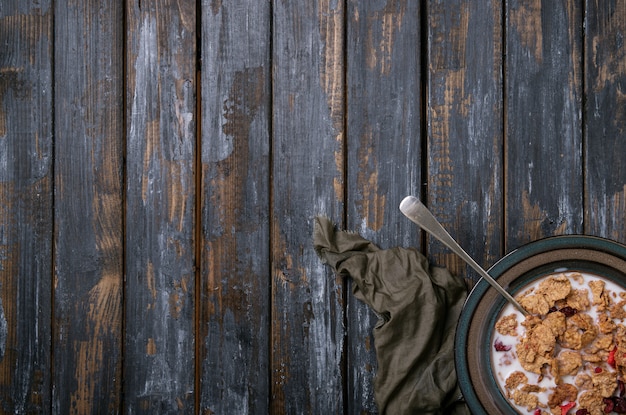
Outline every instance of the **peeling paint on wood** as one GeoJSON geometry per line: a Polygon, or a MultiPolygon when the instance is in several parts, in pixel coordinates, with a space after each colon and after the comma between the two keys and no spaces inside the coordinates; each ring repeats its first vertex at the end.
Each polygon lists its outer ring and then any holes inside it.
{"type": "MultiPolygon", "coordinates": [[[[481,4],[461,2],[429,2],[428,29],[430,61],[428,79],[428,195],[427,202],[433,213],[469,253],[486,267],[501,256],[502,194],[496,189],[503,179],[501,166],[503,158],[502,112],[503,104],[501,93],[502,85],[502,5],[494,1],[481,4]]],[[[434,262],[446,267],[459,276],[475,278],[473,272],[464,262],[436,240],[430,238],[427,251],[434,262]]]]}
{"type": "MultiPolygon", "coordinates": [[[[463,3],[451,2],[447,4],[435,1],[431,1],[427,3],[428,11],[429,38],[431,46],[429,60],[429,67],[432,73],[436,74],[448,69],[449,77],[455,73],[462,78],[466,73],[462,70],[468,66],[468,59],[475,59],[471,54],[472,50],[468,50],[469,24],[471,18],[475,19],[484,18],[490,20],[494,15],[487,10],[488,14],[476,16],[471,13],[471,3],[463,3]]],[[[487,20],[482,27],[489,27],[497,30],[498,26],[487,20]]],[[[493,8],[494,4],[489,4],[484,7],[493,8]]],[[[461,78],[459,85],[464,85],[461,78]]],[[[492,39],[489,35],[488,39],[492,39]]]]}
{"type": "Polygon", "coordinates": [[[267,413],[270,397],[269,372],[270,358],[269,343],[270,287],[269,206],[271,69],[270,64],[270,3],[238,0],[233,2],[214,2],[203,7],[202,57],[203,61],[202,88],[203,99],[202,116],[202,222],[202,266],[201,293],[203,298],[199,338],[202,359],[200,412],[219,414],[225,413],[257,414],[267,413]]]}
{"type": "MultiPolygon", "coordinates": [[[[420,73],[419,54],[415,52],[420,49],[419,20],[419,5],[404,1],[390,1],[375,5],[367,5],[352,0],[348,5],[348,27],[347,98],[350,103],[347,116],[347,147],[350,151],[347,156],[348,188],[353,189],[348,202],[349,216],[355,220],[347,225],[352,229],[360,231],[365,237],[382,236],[386,238],[396,234],[411,235],[405,232],[411,226],[397,220],[397,207],[403,196],[420,191],[420,146],[419,141],[420,109],[420,73]],[[367,64],[373,55],[389,56],[385,71],[367,64]],[[384,227],[388,229],[379,234],[384,227]],[[366,39],[378,39],[371,42],[366,39]]],[[[408,238],[404,243],[418,239],[408,238]]]]}
{"type": "MultiPolygon", "coordinates": [[[[410,6],[406,1],[398,0],[384,2],[384,6],[378,10],[372,8],[371,13],[366,14],[367,23],[367,28],[365,42],[365,47],[367,51],[365,62],[370,70],[377,71],[383,76],[389,76],[391,72],[393,62],[397,48],[394,44],[398,33],[405,23],[403,20],[408,13],[411,19],[415,17],[409,14],[413,10],[407,10],[410,6]]],[[[357,10],[356,14],[360,17],[361,13],[357,10]]]]}
{"type": "Polygon", "coordinates": [[[524,51],[532,55],[537,63],[541,64],[543,60],[543,33],[542,29],[543,25],[542,4],[542,0],[534,0],[530,1],[523,1],[519,2],[513,1],[509,2],[509,7],[508,11],[510,22],[510,26],[516,36],[519,36],[520,44],[524,51]]]}
{"type": "Polygon", "coordinates": [[[344,335],[343,326],[343,300],[336,297],[340,283],[320,263],[315,253],[310,248],[313,216],[324,214],[339,221],[343,207],[343,185],[338,192],[338,180],[343,181],[343,173],[337,170],[337,154],[342,152],[343,125],[339,122],[344,116],[344,107],[333,98],[345,95],[337,75],[345,69],[337,66],[342,60],[342,50],[333,48],[338,38],[337,22],[343,21],[344,12],[340,2],[317,1],[304,7],[286,2],[274,2],[273,39],[273,142],[274,160],[272,172],[273,183],[272,240],[272,327],[271,390],[270,413],[341,413],[344,403],[342,394],[343,374],[341,369],[344,335]],[[332,70],[328,74],[319,68],[332,70]]]}
{"type": "Polygon", "coordinates": [[[363,219],[363,228],[370,229],[375,232],[379,231],[383,228],[386,197],[386,192],[379,186],[378,179],[379,171],[378,167],[380,163],[375,152],[375,147],[371,146],[373,138],[373,131],[368,131],[364,134],[358,153],[358,158],[360,162],[358,171],[356,184],[358,189],[361,189],[362,195],[362,199],[355,202],[359,212],[359,216],[363,219]]]}
{"type": "MultiPolygon", "coordinates": [[[[344,13],[343,3],[333,0],[319,0],[318,8],[320,27],[319,31],[322,38],[323,50],[322,61],[320,69],[320,78],[323,89],[326,95],[331,118],[337,141],[342,144],[344,140],[344,84],[345,80],[344,67],[344,44],[343,40],[344,20],[344,13]]],[[[335,163],[338,174],[334,181],[335,198],[342,200],[344,163],[342,151],[335,151],[335,163]]]]}
{"type": "Polygon", "coordinates": [[[124,411],[135,413],[195,413],[196,398],[195,351],[195,275],[196,133],[196,52],[195,2],[187,0],[170,0],[156,3],[128,2],[126,15],[129,22],[127,66],[128,74],[127,107],[128,130],[127,134],[126,243],[126,291],[133,294],[126,299],[125,369],[124,411]]]}
{"type": "Polygon", "coordinates": [[[563,2],[541,2],[541,7],[523,7],[514,0],[507,2],[507,10],[516,10],[506,22],[507,37],[506,90],[507,103],[505,120],[506,148],[506,229],[509,233],[506,239],[506,251],[513,249],[537,235],[549,236],[559,233],[583,233],[583,227],[582,105],[582,83],[580,67],[582,63],[582,13],[581,2],[574,0],[563,2]],[[537,38],[540,33],[529,34],[524,22],[541,22],[541,41],[537,38]],[[537,228],[537,211],[546,217],[537,228]],[[519,33],[525,33],[533,39],[522,38],[519,33]],[[536,57],[540,46],[541,60],[536,57]],[[529,41],[534,43],[529,54],[529,41]]]}
{"type": "Polygon", "coordinates": [[[596,1],[586,1],[587,12],[586,16],[585,81],[587,98],[585,135],[586,139],[585,160],[587,198],[585,232],[626,243],[626,205],[625,201],[626,189],[626,170],[621,165],[626,149],[626,95],[624,89],[626,78],[626,49],[622,40],[626,35],[626,5],[620,2],[601,3],[596,1]]]}
{"type": "Polygon", "coordinates": [[[21,1],[4,3],[0,9],[0,36],[2,47],[0,62],[0,412],[7,413],[45,412],[50,401],[51,331],[49,318],[51,313],[52,233],[52,124],[52,46],[53,38],[51,5],[49,1],[21,1]]]}
{"type": "Polygon", "coordinates": [[[121,47],[123,30],[121,5],[111,2],[86,1],[63,5],[55,4],[55,167],[55,277],[54,310],[55,334],[52,408],[61,413],[82,413],[100,410],[119,411],[121,398],[122,257],[122,178],[120,174],[122,163],[123,114],[121,110],[123,81],[121,47]]]}
{"type": "MultiPolygon", "coordinates": [[[[420,112],[421,98],[420,78],[422,67],[419,50],[423,47],[420,37],[420,17],[422,12],[418,2],[390,0],[379,2],[348,1],[347,17],[347,115],[347,163],[346,168],[348,196],[346,203],[347,219],[346,228],[357,232],[384,248],[394,246],[419,246],[419,233],[411,222],[400,217],[398,206],[403,197],[409,194],[419,194],[421,190],[421,163],[420,126],[422,121],[420,112]]],[[[347,302],[347,327],[348,403],[349,413],[377,413],[372,386],[377,364],[371,337],[377,318],[369,308],[348,293],[347,302]]],[[[345,291],[350,291],[353,282],[349,281],[345,291]]]]}
{"type": "MultiPolygon", "coordinates": [[[[326,95],[333,127],[336,131],[338,141],[343,140],[344,102],[344,63],[343,25],[344,11],[341,1],[334,0],[318,0],[318,10],[319,30],[323,47],[322,61],[320,67],[320,77],[322,88],[326,95]]],[[[342,173],[342,165],[338,165],[338,173],[342,173]]]]}

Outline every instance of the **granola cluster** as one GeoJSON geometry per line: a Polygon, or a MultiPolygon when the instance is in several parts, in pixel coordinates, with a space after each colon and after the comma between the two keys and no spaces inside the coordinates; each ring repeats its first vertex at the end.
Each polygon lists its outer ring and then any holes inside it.
{"type": "Polygon", "coordinates": [[[496,324],[496,332],[502,335],[494,340],[494,351],[500,355],[499,365],[519,365],[518,369],[509,374],[504,383],[505,394],[507,398],[533,415],[555,414],[600,415],[611,413],[626,413],[626,400],[624,382],[626,378],[626,327],[623,322],[626,317],[626,291],[618,293],[607,288],[603,280],[596,278],[586,281],[582,274],[571,272],[551,275],[543,280],[540,284],[518,296],[517,300],[531,314],[524,319],[520,314],[512,312],[501,317],[496,324]]]}

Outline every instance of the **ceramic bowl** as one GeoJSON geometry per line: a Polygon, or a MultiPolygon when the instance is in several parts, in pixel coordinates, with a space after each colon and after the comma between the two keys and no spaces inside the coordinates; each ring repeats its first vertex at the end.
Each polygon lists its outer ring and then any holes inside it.
{"type": "MultiPolygon", "coordinates": [[[[526,245],[508,254],[487,271],[513,296],[522,291],[523,287],[544,276],[564,270],[587,272],[609,279],[626,288],[626,246],[603,238],[575,235],[568,235],[543,239],[526,245]]],[[[474,287],[469,295],[459,320],[455,341],[455,361],[460,388],[473,415],[518,414],[501,392],[491,368],[490,345],[496,320],[501,310],[506,304],[505,300],[492,288],[482,279],[474,287]]]]}

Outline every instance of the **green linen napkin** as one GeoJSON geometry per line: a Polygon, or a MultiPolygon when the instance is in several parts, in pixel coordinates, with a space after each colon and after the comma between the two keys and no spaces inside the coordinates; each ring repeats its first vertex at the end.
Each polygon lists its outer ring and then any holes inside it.
{"type": "Polygon", "coordinates": [[[463,401],[458,386],[454,363],[454,339],[457,321],[467,295],[467,287],[462,278],[452,276],[446,268],[430,266],[426,258],[417,249],[405,248],[380,249],[372,243],[353,232],[337,231],[333,223],[325,217],[316,217],[314,228],[314,247],[323,262],[332,267],[339,275],[353,279],[353,295],[371,307],[379,315],[379,320],[373,331],[378,367],[374,383],[375,400],[380,414],[400,415],[405,414],[470,414],[463,401]]]}

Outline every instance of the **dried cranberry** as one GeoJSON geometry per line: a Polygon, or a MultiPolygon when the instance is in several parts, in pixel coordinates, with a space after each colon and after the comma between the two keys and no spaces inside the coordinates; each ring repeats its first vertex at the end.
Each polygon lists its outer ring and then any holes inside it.
{"type": "Polygon", "coordinates": [[[620,380],[618,380],[618,385],[619,397],[624,397],[626,390],[624,382],[620,380]]]}
{"type": "Polygon", "coordinates": [[[569,306],[568,306],[561,308],[559,311],[563,313],[566,317],[570,317],[578,312],[577,310],[569,306]]]}
{"type": "Polygon", "coordinates": [[[615,355],[617,350],[617,346],[615,346],[609,353],[607,360],[607,362],[611,367],[615,368],[616,363],[615,359],[615,355]]]}
{"type": "Polygon", "coordinates": [[[533,414],[534,415],[541,415],[541,409],[536,409],[533,414]]]}
{"type": "Polygon", "coordinates": [[[626,399],[621,397],[613,397],[613,402],[614,400],[615,405],[613,409],[615,412],[621,414],[626,413],[626,399]]]}
{"type": "Polygon", "coordinates": [[[606,405],[603,412],[608,413],[612,412],[615,406],[615,404],[612,398],[603,398],[603,403],[606,405]]]}
{"type": "Polygon", "coordinates": [[[595,373],[601,373],[603,371],[602,368],[598,367],[597,366],[594,370],[595,373]]]}
{"type": "Polygon", "coordinates": [[[583,408],[576,411],[575,415],[589,415],[589,411],[585,408],[583,408]]]}
{"type": "Polygon", "coordinates": [[[496,340],[494,344],[494,347],[496,351],[500,351],[500,352],[504,351],[508,351],[511,349],[511,345],[504,345],[500,340],[496,340]]]}

